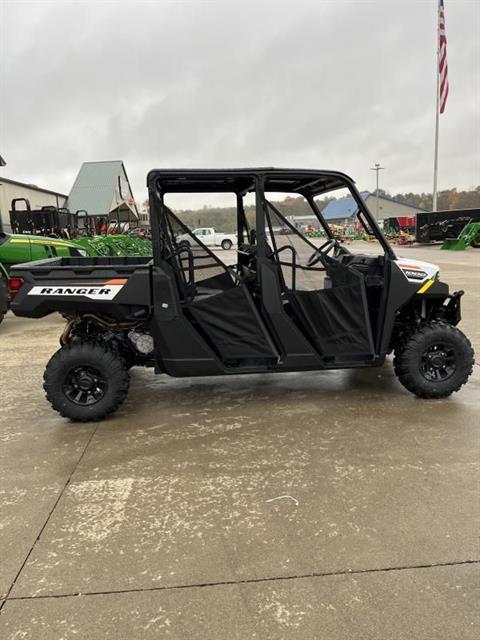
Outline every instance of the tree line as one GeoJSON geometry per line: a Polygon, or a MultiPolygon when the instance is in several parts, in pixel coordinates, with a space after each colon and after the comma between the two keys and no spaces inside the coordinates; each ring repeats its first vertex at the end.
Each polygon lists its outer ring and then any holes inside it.
{"type": "MultiPolygon", "coordinates": [[[[441,211],[443,210],[480,208],[480,185],[470,190],[465,190],[459,191],[455,188],[441,191],[437,193],[437,210],[441,211]]],[[[387,192],[383,192],[379,188],[379,195],[386,195],[400,202],[420,207],[428,211],[432,211],[433,197],[431,193],[426,193],[416,194],[411,192],[407,193],[400,193],[392,196],[387,192]]]]}
{"type": "MultiPolygon", "coordinates": [[[[203,227],[214,227],[219,230],[232,233],[236,228],[236,208],[230,207],[205,206],[201,209],[176,210],[175,212],[184,224],[192,228],[203,227]]],[[[455,188],[441,191],[437,194],[437,210],[480,208],[480,185],[470,190],[459,191],[455,188]]],[[[389,197],[400,202],[424,209],[428,211],[432,211],[432,193],[400,193],[393,195],[379,188],[379,195],[389,197]]],[[[308,205],[302,197],[294,196],[288,196],[282,200],[274,202],[275,206],[279,209],[284,216],[296,216],[311,215],[311,211],[308,205]]],[[[246,216],[250,224],[254,226],[255,214],[254,205],[245,207],[246,216]]],[[[320,211],[330,202],[337,198],[330,196],[322,199],[315,199],[320,211]]],[[[148,200],[143,204],[148,212],[148,200]]]]}

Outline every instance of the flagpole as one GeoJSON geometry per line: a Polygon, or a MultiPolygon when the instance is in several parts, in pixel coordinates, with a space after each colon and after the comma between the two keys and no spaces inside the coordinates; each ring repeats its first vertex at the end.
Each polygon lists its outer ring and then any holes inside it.
{"type": "Polygon", "coordinates": [[[440,61],[439,57],[440,55],[440,27],[439,22],[440,0],[439,1],[437,11],[437,47],[436,70],[436,111],[435,134],[434,157],[433,189],[432,212],[437,211],[437,187],[438,165],[439,130],[439,120],[440,98],[440,67],[439,69],[440,61]]]}

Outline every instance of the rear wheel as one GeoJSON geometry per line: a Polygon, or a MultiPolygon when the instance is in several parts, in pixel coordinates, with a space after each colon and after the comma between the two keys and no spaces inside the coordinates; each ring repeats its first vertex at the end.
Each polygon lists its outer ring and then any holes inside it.
{"type": "Polygon", "coordinates": [[[53,408],[63,416],[75,421],[94,421],[101,420],[116,410],[126,398],[129,386],[129,377],[125,361],[116,353],[99,344],[75,342],[64,346],[50,359],[44,374],[44,387],[47,397],[53,408]]]}
{"type": "Polygon", "coordinates": [[[464,334],[456,328],[444,322],[433,322],[426,325],[412,334],[400,345],[395,349],[394,366],[395,372],[400,382],[405,388],[419,397],[428,398],[439,398],[446,397],[458,390],[466,383],[472,371],[474,362],[474,353],[470,343],[464,334]]]}
{"type": "Polygon", "coordinates": [[[224,239],[221,243],[221,245],[222,249],[226,250],[230,250],[231,249],[233,244],[231,240],[227,239],[224,239]]]}
{"type": "Polygon", "coordinates": [[[1,323],[8,309],[8,289],[6,281],[4,277],[0,275],[0,323],[1,323]]]}

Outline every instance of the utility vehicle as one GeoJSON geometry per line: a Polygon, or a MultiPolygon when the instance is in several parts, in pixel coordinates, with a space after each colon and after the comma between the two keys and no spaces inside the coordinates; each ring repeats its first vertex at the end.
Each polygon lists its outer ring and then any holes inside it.
{"type": "MultiPolygon", "coordinates": [[[[349,176],[335,171],[257,168],[218,170],[152,170],[147,177],[154,257],[85,257],[55,258],[12,268],[18,287],[11,307],[16,315],[36,318],[57,311],[69,318],[60,340],[62,346],[48,363],[43,380],[47,398],[60,415],[79,421],[100,420],[117,409],[128,393],[130,366],[145,365],[172,376],[205,376],[382,366],[387,354],[394,351],[394,369],[401,383],[418,397],[443,398],[460,389],[472,372],[473,352],[468,340],[458,329],[462,291],[450,293],[435,264],[397,258],[349,176]],[[187,228],[167,205],[171,193],[233,193],[237,204],[237,249],[235,265],[228,265],[187,228]],[[338,189],[347,189],[357,204],[360,224],[379,243],[377,253],[353,253],[339,242],[321,213],[317,200],[338,189]],[[298,231],[273,202],[276,193],[302,197],[323,229],[326,238],[310,239],[298,231]],[[255,222],[250,225],[245,214],[245,199],[255,199],[255,222]],[[289,227],[291,234],[287,237],[273,230],[289,227]],[[188,235],[189,245],[178,239],[188,235]]],[[[365,243],[366,250],[373,251],[373,244],[365,243]]]]}

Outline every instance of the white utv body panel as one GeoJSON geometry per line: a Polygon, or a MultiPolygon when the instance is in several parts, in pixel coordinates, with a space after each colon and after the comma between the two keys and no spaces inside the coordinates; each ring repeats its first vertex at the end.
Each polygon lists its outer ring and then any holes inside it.
{"type": "Polygon", "coordinates": [[[432,263],[419,260],[407,258],[399,258],[394,261],[402,271],[406,278],[411,282],[417,282],[420,284],[425,282],[428,280],[434,280],[438,278],[439,272],[439,266],[432,263]]]}

